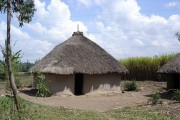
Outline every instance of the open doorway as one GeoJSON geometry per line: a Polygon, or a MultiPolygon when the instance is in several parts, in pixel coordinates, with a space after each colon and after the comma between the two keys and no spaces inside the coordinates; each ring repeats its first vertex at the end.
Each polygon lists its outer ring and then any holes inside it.
{"type": "Polygon", "coordinates": [[[77,95],[83,95],[83,74],[81,73],[76,73],[75,76],[75,83],[74,94],[77,95]]]}
{"type": "Polygon", "coordinates": [[[174,81],[173,79],[174,83],[174,89],[180,89],[180,83],[179,74],[175,74],[174,77],[174,81]]]}

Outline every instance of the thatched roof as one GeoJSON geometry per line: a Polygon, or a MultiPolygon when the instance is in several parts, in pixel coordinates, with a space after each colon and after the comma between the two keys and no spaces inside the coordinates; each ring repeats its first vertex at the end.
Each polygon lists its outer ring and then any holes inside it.
{"type": "Polygon", "coordinates": [[[161,67],[158,71],[158,73],[180,73],[180,53],[176,54],[178,55],[174,55],[176,56],[170,61],[161,67]]]}
{"type": "Polygon", "coordinates": [[[82,32],[74,32],[73,35],[69,39],[62,43],[58,45],[43,58],[31,68],[31,72],[56,73],[54,74],[71,74],[75,73],[94,74],[110,73],[114,72],[121,73],[126,73],[127,69],[122,65],[114,58],[103,49],[95,43],[90,40],[84,36],[82,32]]]}

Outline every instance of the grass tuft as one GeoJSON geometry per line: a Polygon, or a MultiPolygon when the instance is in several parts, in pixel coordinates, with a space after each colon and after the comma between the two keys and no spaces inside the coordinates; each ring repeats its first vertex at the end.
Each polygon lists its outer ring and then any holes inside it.
{"type": "Polygon", "coordinates": [[[135,80],[131,81],[126,81],[124,84],[124,90],[131,91],[133,91],[137,90],[137,82],[136,84],[135,80]]]}

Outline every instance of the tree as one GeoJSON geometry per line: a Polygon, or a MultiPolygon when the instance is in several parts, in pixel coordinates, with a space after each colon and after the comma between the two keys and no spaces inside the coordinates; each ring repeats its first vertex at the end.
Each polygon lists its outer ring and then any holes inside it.
{"type": "MultiPolygon", "coordinates": [[[[12,69],[13,73],[16,72],[18,72],[17,68],[19,63],[20,63],[21,54],[21,50],[18,51],[14,53],[12,53],[11,57],[12,55],[11,59],[12,69]]],[[[1,51],[3,55],[3,60],[1,64],[3,65],[3,69],[2,70],[6,77],[5,76],[5,80],[8,80],[7,74],[8,76],[7,72],[8,74],[7,67],[7,63],[6,60],[7,56],[6,52],[7,54],[5,47],[2,47],[0,44],[1,51]]],[[[5,42],[6,44],[6,39],[5,42]]]]}
{"type": "Polygon", "coordinates": [[[180,42],[180,33],[178,31],[175,35],[180,42]]]}
{"type": "Polygon", "coordinates": [[[29,72],[29,69],[35,64],[33,64],[28,61],[20,64],[22,64],[22,70],[20,71],[25,72],[29,72]]]}
{"type": "Polygon", "coordinates": [[[18,109],[19,111],[19,106],[17,98],[17,88],[14,81],[14,75],[13,75],[11,59],[12,58],[11,49],[10,32],[11,16],[12,18],[15,13],[19,22],[19,26],[22,27],[24,23],[29,23],[32,19],[33,16],[36,9],[35,8],[34,0],[0,0],[0,12],[5,14],[6,12],[7,16],[7,34],[6,51],[7,57],[6,59],[8,71],[8,77],[10,84],[10,86],[12,90],[15,103],[17,111],[18,109]]]}

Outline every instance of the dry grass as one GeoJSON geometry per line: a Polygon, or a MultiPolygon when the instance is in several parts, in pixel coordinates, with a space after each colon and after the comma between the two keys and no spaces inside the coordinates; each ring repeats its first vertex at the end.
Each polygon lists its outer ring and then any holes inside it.
{"type": "Polygon", "coordinates": [[[173,54],[161,55],[162,56],[148,57],[138,57],[128,58],[120,60],[120,61],[122,64],[123,65],[128,69],[129,72],[130,73],[124,76],[125,78],[123,79],[133,80],[131,79],[142,80],[158,80],[158,76],[157,72],[161,66],[163,66],[165,64],[175,56],[174,52],[173,54]]]}

